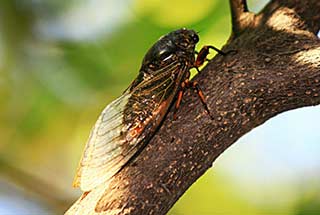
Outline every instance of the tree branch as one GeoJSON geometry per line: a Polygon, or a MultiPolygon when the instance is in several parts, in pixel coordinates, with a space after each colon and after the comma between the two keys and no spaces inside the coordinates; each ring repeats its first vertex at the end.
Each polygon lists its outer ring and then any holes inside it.
{"type": "MultiPolygon", "coordinates": [[[[237,33],[224,48],[225,50],[236,49],[238,53],[225,56],[217,55],[195,79],[201,84],[214,120],[210,119],[197,97],[191,92],[187,93],[177,114],[178,119],[173,121],[171,111],[160,129],[137,158],[129,164],[107,184],[101,186],[83,195],[69,210],[69,214],[73,214],[77,211],[83,214],[165,214],[188,188],[208,169],[219,155],[243,135],[272,117],[285,111],[305,106],[316,105],[320,103],[320,43],[314,32],[319,28],[320,22],[316,23],[320,7],[318,0],[298,1],[273,0],[256,16],[252,16],[251,25],[242,25],[243,19],[236,18],[233,24],[241,26],[234,29],[237,33]],[[299,7],[303,4],[307,7],[299,7]],[[308,11],[312,7],[312,12],[308,11]]],[[[244,1],[231,1],[231,8],[242,8],[241,10],[233,9],[233,17],[239,17],[239,11],[246,13],[244,1]]]]}
{"type": "Polygon", "coordinates": [[[301,20],[303,20],[309,30],[315,34],[317,34],[320,28],[320,1],[316,0],[300,1],[302,0],[272,0],[265,8],[262,12],[263,14],[268,15],[271,11],[271,13],[278,8],[288,8],[294,10],[297,15],[301,17],[301,20]]]}
{"type": "Polygon", "coordinates": [[[232,31],[234,36],[236,37],[243,31],[252,24],[254,16],[254,14],[248,11],[246,0],[230,0],[231,17],[232,25],[232,31]]]}

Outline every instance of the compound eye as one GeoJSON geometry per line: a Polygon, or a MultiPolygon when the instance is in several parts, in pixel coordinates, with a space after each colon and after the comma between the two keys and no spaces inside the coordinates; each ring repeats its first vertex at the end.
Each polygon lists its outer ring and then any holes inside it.
{"type": "Polygon", "coordinates": [[[194,43],[195,43],[199,42],[199,38],[197,34],[194,34],[191,36],[194,43]]]}

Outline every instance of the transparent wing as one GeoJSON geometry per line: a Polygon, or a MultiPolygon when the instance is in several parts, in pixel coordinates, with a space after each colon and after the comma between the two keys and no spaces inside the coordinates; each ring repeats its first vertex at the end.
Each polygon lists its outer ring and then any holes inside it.
{"type": "Polygon", "coordinates": [[[164,116],[175,94],[176,86],[176,80],[171,74],[178,72],[182,69],[180,64],[173,64],[167,66],[165,70],[160,72],[155,76],[139,83],[132,91],[127,90],[124,94],[115,100],[106,107],[101,114],[92,130],[88,140],[73,183],[75,187],[80,186],[83,191],[88,191],[105,182],[118,172],[143,145],[145,139],[152,134],[164,116]]]}
{"type": "Polygon", "coordinates": [[[126,93],[108,105],[106,107],[101,114],[91,132],[81,159],[73,184],[74,187],[80,186],[83,191],[88,191],[95,187],[114,175],[119,169],[117,162],[123,158],[121,154],[123,144],[125,143],[125,139],[122,134],[126,131],[126,127],[123,122],[123,118],[124,109],[131,95],[130,93],[126,93]]]}

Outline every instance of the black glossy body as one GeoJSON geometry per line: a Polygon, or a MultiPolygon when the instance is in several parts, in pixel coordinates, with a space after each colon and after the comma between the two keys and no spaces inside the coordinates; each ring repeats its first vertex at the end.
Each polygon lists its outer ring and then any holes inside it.
{"type": "Polygon", "coordinates": [[[126,106],[124,116],[124,122],[128,125],[129,129],[137,129],[136,136],[127,137],[128,141],[132,138],[138,138],[144,140],[151,135],[152,135],[164,117],[174,100],[182,82],[190,77],[189,70],[194,67],[195,57],[195,46],[199,39],[197,34],[193,30],[179,29],[168,34],[162,37],[149,49],[142,62],[141,68],[137,77],[129,88],[130,93],[132,94],[126,106]]]}

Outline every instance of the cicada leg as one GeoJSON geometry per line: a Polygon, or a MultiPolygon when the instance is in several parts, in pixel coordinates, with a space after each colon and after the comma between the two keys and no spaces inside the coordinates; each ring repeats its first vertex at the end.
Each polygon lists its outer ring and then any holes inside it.
{"type": "Polygon", "coordinates": [[[218,53],[225,56],[227,53],[224,52],[215,47],[210,45],[211,46],[205,46],[200,50],[201,51],[197,53],[197,57],[195,61],[194,67],[196,68],[198,72],[200,72],[198,68],[199,67],[203,65],[203,64],[207,59],[208,53],[209,55],[209,50],[212,49],[216,51],[218,53]]]}
{"type": "MultiPolygon", "coordinates": [[[[175,108],[173,118],[176,119],[178,115],[176,115],[182,100],[183,94],[186,88],[191,88],[196,91],[205,109],[208,113],[212,120],[213,118],[211,115],[204,96],[203,92],[200,87],[200,85],[196,82],[189,81],[189,76],[191,75],[187,75],[186,80],[181,83],[181,87],[178,93],[177,100],[175,106],[175,108]]],[[[194,51],[197,55],[197,57],[194,63],[194,68],[199,72],[200,72],[199,67],[203,65],[204,62],[208,60],[207,57],[209,53],[209,50],[212,49],[224,56],[230,52],[226,53],[213,46],[205,46],[199,51],[201,52],[194,51]]]]}
{"type": "Polygon", "coordinates": [[[174,121],[177,117],[177,112],[180,106],[183,95],[184,92],[187,86],[187,84],[185,83],[189,82],[190,74],[190,73],[188,70],[186,73],[185,80],[181,82],[181,84],[180,88],[178,92],[177,99],[175,105],[173,117],[174,121]]]}
{"type": "Polygon", "coordinates": [[[192,81],[186,80],[185,83],[186,83],[186,87],[191,88],[196,91],[197,94],[204,107],[211,119],[213,119],[213,118],[208,107],[207,103],[205,99],[205,97],[202,90],[201,89],[201,88],[197,81],[192,81]]]}
{"type": "Polygon", "coordinates": [[[182,82],[181,87],[181,88],[178,93],[177,100],[175,104],[174,114],[173,115],[173,119],[176,120],[177,116],[177,112],[180,106],[183,95],[185,89],[185,85],[184,82],[182,82]]]}
{"type": "Polygon", "coordinates": [[[199,84],[195,81],[189,81],[189,79],[184,79],[186,80],[181,83],[181,87],[178,93],[177,100],[175,104],[175,107],[173,117],[174,121],[177,117],[177,112],[180,106],[183,95],[184,92],[186,88],[190,88],[196,91],[197,94],[205,109],[209,115],[212,120],[213,118],[208,107],[206,102],[205,97],[202,90],[201,89],[199,84]]]}

